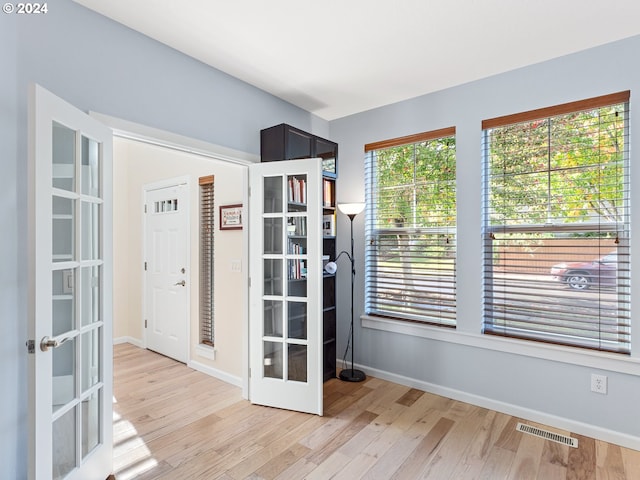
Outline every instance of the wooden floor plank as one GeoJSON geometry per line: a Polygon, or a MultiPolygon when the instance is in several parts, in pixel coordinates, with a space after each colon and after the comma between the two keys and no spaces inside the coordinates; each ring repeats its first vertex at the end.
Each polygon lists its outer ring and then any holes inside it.
{"type": "Polygon", "coordinates": [[[311,451],[307,448],[297,443],[275,455],[270,456],[269,460],[261,465],[254,473],[259,478],[270,480],[275,478],[311,451]]]}
{"type": "MultiPolygon", "coordinates": [[[[376,463],[366,472],[364,478],[391,478],[401,465],[410,466],[406,461],[414,451],[420,447],[421,443],[442,418],[435,410],[428,410],[427,414],[418,419],[410,426],[406,430],[398,428],[395,422],[389,427],[385,435],[380,437],[385,441],[378,444],[383,447],[378,450],[376,463]]],[[[373,451],[368,448],[367,453],[371,455],[373,451]]]]}
{"type": "Polygon", "coordinates": [[[478,476],[469,476],[466,474],[460,477],[461,480],[502,480],[525,480],[523,479],[510,479],[509,474],[514,459],[516,455],[514,451],[502,448],[496,445],[491,449],[483,466],[478,476]]]}
{"type": "Polygon", "coordinates": [[[451,475],[451,479],[460,478],[478,478],[486,462],[491,451],[511,417],[494,411],[488,411],[480,427],[474,435],[470,438],[468,447],[459,455],[457,463],[451,475]]]}
{"type": "Polygon", "coordinates": [[[318,464],[322,463],[332,454],[369,424],[377,418],[377,414],[364,410],[366,411],[362,412],[350,422],[336,435],[322,446],[312,451],[307,457],[312,462],[318,464]]]}
{"type": "MultiPolygon", "coordinates": [[[[442,478],[446,479],[451,478],[456,478],[454,472],[471,447],[470,444],[484,424],[489,411],[483,408],[472,406],[468,406],[472,408],[455,408],[451,414],[447,413],[445,418],[453,419],[452,417],[456,418],[455,424],[451,429],[443,441],[438,451],[423,473],[424,478],[442,478]]],[[[456,406],[460,403],[456,401],[456,406]]]]}
{"type": "Polygon", "coordinates": [[[518,445],[517,451],[512,463],[509,478],[528,479],[534,479],[539,478],[538,474],[545,442],[539,442],[540,439],[531,435],[524,435],[518,445]]]}
{"type": "Polygon", "coordinates": [[[567,473],[568,455],[571,447],[547,440],[544,444],[544,447],[542,452],[539,470],[539,477],[542,478],[552,480],[561,480],[566,479],[567,473]]]}
{"type": "MultiPolygon", "coordinates": [[[[340,452],[352,458],[362,455],[364,449],[381,435],[383,431],[397,419],[408,408],[398,403],[393,403],[372,422],[366,426],[351,439],[340,448],[340,452]]],[[[365,454],[367,457],[372,455],[365,454]]]]}
{"type": "Polygon", "coordinates": [[[608,444],[608,443],[596,440],[595,444],[596,448],[596,476],[598,479],[617,480],[624,480],[625,476],[625,471],[624,462],[622,456],[622,450],[619,446],[608,444]]]}
{"type": "MultiPolygon", "coordinates": [[[[423,478],[439,480],[518,480],[530,478],[549,480],[640,480],[640,452],[577,435],[579,449],[515,431],[518,418],[371,377],[359,384],[332,379],[324,385],[325,416],[318,416],[253,405],[241,398],[240,389],[157,354],[126,344],[114,346],[114,472],[119,480],[195,479],[218,480],[261,479],[356,479],[423,478]]],[[[546,430],[559,431],[533,422],[525,422],[546,430]]]]}
{"type": "Polygon", "coordinates": [[[426,392],[413,388],[412,388],[400,398],[396,402],[400,404],[409,407],[414,404],[416,400],[422,396],[426,392]]]}
{"type": "Polygon", "coordinates": [[[595,440],[590,438],[579,435],[571,435],[578,439],[579,448],[570,450],[568,458],[568,465],[567,480],[596,480],[596,457],[595,440]]]}
{"type": "Polygon", "coordinates": [[[453,426],[455,422],[445,417],[440,417],[436,424],[429,431],[402,464],[396,470],[391,478],[396,479],[408,479],[406,480],[421,478],[430,461],[432,461],[437,451],[443,440],[453,426]]]}

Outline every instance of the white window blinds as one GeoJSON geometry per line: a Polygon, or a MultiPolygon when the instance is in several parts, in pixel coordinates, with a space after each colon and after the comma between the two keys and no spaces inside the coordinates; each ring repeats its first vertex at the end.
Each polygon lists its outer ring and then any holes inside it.
{"type": "Polygon", "coordinates": [[[455,327],[456,309],[456,187],[455,127],[366,145],[366,202],[367,206],[365,268],[365,309],[367,314],[455,327]]]}
{"type": "Polygon", "coordinates": [[[628,109],[629,91],[483,122],[484,138],[484,204],[483,221],[484,255],[484,332],[488,333],[623,353],[630,353],[629,186],[628,109]]]}

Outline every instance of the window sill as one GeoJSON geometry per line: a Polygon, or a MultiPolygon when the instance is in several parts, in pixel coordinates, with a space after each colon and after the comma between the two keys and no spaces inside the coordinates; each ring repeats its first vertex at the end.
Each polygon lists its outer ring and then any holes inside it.
{"type": "Polygon", "coordinates": [[[202,357],[215,361],[215,356],[216,352],[215,348],[208,345],[200,344],[195,348],[195,354],[202,357]]]}
{"type": "Polygon", "coordinates": [[[361,315],[361,327],[439,341],[536,358],[631,375],[640,376],[640,359],[626,356],[562,346],[527,341],[461,331],[448,328],[443,328],[366,315],[361,315]]]}

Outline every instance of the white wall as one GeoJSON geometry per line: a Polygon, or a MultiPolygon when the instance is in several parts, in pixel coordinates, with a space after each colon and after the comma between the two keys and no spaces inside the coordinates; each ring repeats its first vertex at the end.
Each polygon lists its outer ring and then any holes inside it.
{"type": "Polygon", "coordinates": [[[244,167],[193,154],[116,137],[114,141],[114,338],[142,345],[144,337],[143,292],[143,248],[144,220],[142,210],[144,185],[159,181],[188,175],[190,179],[190,247],[191,259],[189,269],[190,297],[190,358],[231,377],[242,378],[242,355],[243,309],[239,307],[247,300],[241,272],[231,272],[231,259],[242,259],[243,251],[242,230],[220,231],[216,208],[221,205],[242,203],[244,167]],[[216,227],[214,233],[215,261],[214,275],[215,360],[201,356],[196,348],[199,343],[199,194],[198,177],[215,175],[216,227]]]}
{"type": "MultiPolygon", "coordinates": [[[[381,322],[356,324],[356,362],[374,374],[441,394],[640,449],[640,306],[637,301],[640,296],[640,237],[637,233],[640,223],[640,169],[636,168],[640,149],[640,63],[636,61],[640,46],[640,36],[625,40],[330,122],[330,138],[340,145],[338,201],[364,200],[364,144],[452,126],[456,126],[458,207],[457,300],[457,331],[434,328],[400,328],[393,324],[393,332],[379,329],[381,322]],[[612,93],[631,89],[630,111],[632,222],[632,356],[628,357],[499,338],[482,335],[481,150],[481,121],[485,119],[612,93]],[[590,373],[602,373],[609,377],[609,395],[599,395],[590,391],[590,373]]],[[[354,221],[357,260],[356,313],[364,312],[364,215],[354,221]]],[[[343,351],[348,331],[348,315],[341,314],[338,327],[339,352],[343,351]]],[[[348,220],[339,215],[339,248],[348,248],[348,220]]],[[[338,287],[338,312],[349,312],[349,295],[338,287]]],[[[347,285],[349,278],[339,274],[338,284],[347,285]]]]}

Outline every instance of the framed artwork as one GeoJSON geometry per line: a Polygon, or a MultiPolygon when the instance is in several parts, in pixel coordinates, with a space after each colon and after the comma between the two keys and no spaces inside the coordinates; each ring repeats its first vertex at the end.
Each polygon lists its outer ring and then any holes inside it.
{"type": "Polygon", "coordinates": [[[219,206],[220,230],[237,230],[243,228],[243,223],[242,204],[235,204],[231,205],[219,206]]]}

